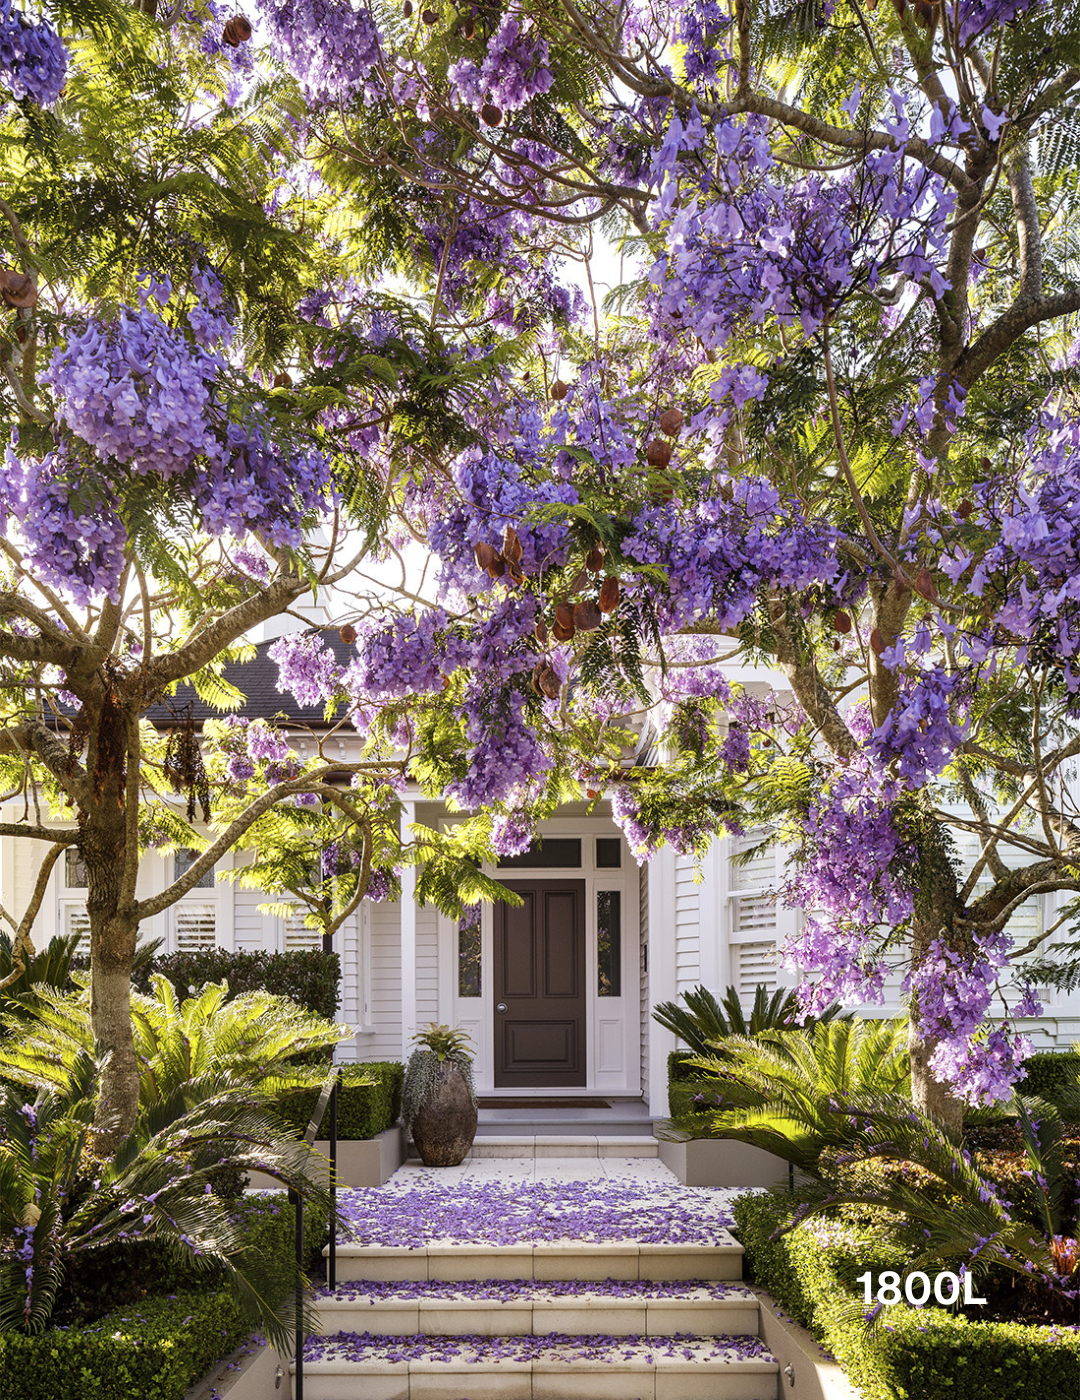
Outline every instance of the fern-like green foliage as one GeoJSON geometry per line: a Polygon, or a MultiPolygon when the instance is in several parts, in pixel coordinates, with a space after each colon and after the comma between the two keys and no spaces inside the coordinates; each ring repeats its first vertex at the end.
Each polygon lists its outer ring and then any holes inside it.
{"type": "Polygon", "coordinates": [[[823,1175],[823,1157],[849,1148],[853,1140],[853,1122],[836,1108],[868,1094],[904,1096],[909,1092],[910,1074],[907,1022],[901,1020],[873,1021],[854,1019],[831,1019],[804,1030],[761,1031],[756,1038],[733,1034],[723,1041],[723,1054],[698,1056],[690,1063],[715,1081],[725,1106],[702,1116],[704,1135],[743,1141],[770,1151],[814,1178],[823,1175]]]}
{"type": "MultiPolygon", "coordinates": [[[[723,1050],[722,1043],[728,1036],[755,1037],[767,1030],[794,1028],[799,1019],[799,1007],[796,993],[789,989],[777,989],[771,994],[763,984],[756,987],[749,1017],[744,1011],[738,989],[730,985],[720,1001],[705,987],[700,985],[682,994],[686,1007],[670,1001],[659,1003],[653,1011],[653,1019],[680,1039],[698,1056],[709,1056],[723,1050]]],[[[842,1014],[839,1004],[832,1004],[813,1021],[829,1021],[842,1014]]]]}
{"type": "Polygon", "coordinates": [[[48,1326],[64,1272],[84,1254],[113,1244],[133,1250],[151,1242],[190,1266],[207,1270],[208,1280],[223,1269],[256,1327],[284,1350],[295,1326],[294,1291],[274,1307],[255,1281],[264,1272],[227,1203],[212,1188],[226,1173],[257,1168],[268,1171],[312,1204],[327,1206],[327,1193],[309,1174],[310,1149],[221,1075],[217,1093],[185,1111],[160,1112],[153,1124],[145,1115],[115,1157],[104,1159],[94,1154],[93,1112],[98,1065],[82,1050],[69,1058],[64,1088],[42,1090],[30,1101],[13,1085],[0,1091],[0,1330],[41,1331],[48,1326]]]}
{"type": "Polygon", "coordinates": [[[995,1268],[1027,1278],[1034,1274],[1052,1288],[1074,1287],[1077,1261],[1074,1221],[1066,1209],[1069,1193],[1064,1164],[1062,1121],[1055,1107],[1043,1100],[1014,1097],[1011,1106],[1021,1133],[1026,1170],[1009,1181],[1007,1201],[997,1183],[934,1120],[918,1112],[901,1096],[862,1092],[827,1110],[838,1126],[829,1136],[844,1142],[851,1155],[838,1170],[829,1171],[818,1188],[809,1190],[810,1216],[839,1204],[880,1207],[882,1223],[911,1256],[913,1268],[941,1269],[962,1264],[979,1278],[995,1268]],[[895,1164],[881,1171],[879,1164],[895,1164]]]}
{"type": "MultiPolygon", "coordinates": [[[[223,1083],[263,1103],[321,1082],[321,1074],[296,1063],[298,1056],[330,1052],[351,1030],[322,1019],[289,999],[252,991],[229,1002],[227,983],[206,985],[198,995],[180,1002],[172,984],[161,974],[153,974],[151,995],[132,994],[132,1025],[140,1072],[139,1123],[157,1125],[219,1093],[223,1083]]],[[[0,1078],[32,1089],[70,1095],[76,1068],[94,1051],[88,992],[85,988],[68,995],[42,989],[36,1003],[0,1048],[0,1078]]]]}

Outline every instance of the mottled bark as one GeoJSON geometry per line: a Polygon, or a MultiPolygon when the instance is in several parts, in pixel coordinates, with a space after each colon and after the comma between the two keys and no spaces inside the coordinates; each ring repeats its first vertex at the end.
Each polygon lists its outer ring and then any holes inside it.
{"type": "MultiPolygon", "coordinates": [[[[956,875],[950,863],[940,830],[932,823],[924,822],[919,838],[919,860],[916,874],[917,886],[911,936],[911,966],[918,969],[927,959],[933,942],[940,940],[962,951],[968,951],[956,923],[959,907],[956,875]]],[[[909,1044],[912,1096],[916,1108],[934,1118],[953,1135],[960,1136],[963,1120],[963,1102],[932,1074],[929,1062],[939,1042],[924,1030],[918,998],[913,996],[910,1005],[910,1040],[909,1044]]]]}

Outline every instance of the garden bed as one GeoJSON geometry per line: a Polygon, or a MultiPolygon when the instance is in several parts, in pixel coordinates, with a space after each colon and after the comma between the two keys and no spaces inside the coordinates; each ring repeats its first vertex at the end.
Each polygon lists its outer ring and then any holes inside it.
{"type": "Polygon", "coordinates": [[[831,1220],[814,1221],[775,1240],[774,1231],[791,1220],[796,1201],[761,1195],[744,1195],[734,1201],[735,1233],[746,1249],[746,1262],[755,1280],[834,1355],[868,1400],[929,1400],[946,1395],[952,1400],[984,1400],[993,1395],[1015,1400],[1045,1400],[1051,1396],[1072,1396],[1080,1392],[1080,1330],[1072,1326],[984,1320],[985,1309],[969,1308],[966,1316],[934,1305],[917,1307],[900,1304],[876,1311],[865,1306],[858,1277],[865,1272],[907,1271],[908,1259],[879,1230],[831,1220]]]}

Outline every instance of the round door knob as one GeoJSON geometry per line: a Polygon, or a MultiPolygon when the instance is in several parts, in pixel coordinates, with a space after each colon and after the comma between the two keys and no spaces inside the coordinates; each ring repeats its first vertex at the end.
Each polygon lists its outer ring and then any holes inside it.
{"type": "Polygon", "coordinates": [[[502,1012],[506,1012],[508,1008],[506,1002],[499,1002],[496,1007],[497,1011],[502,1012]]]}

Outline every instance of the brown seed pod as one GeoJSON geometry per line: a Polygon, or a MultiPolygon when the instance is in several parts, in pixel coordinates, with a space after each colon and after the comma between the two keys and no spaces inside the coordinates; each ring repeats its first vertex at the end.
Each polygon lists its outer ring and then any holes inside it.
{"type": "Polygon", "coordinates": [[[429,26],[432,26],[437,23],[439,17],[437,11],[429,8],[424,10],[421,15],[423,23],[429,26]]]}
{"type": "Polygon", "coordinates": [[[982,456],[980,460],[981,469],[984,473],[988,473],[992,471],[993,467],[991,460],[987,456],[982,456]]]}
{"type": "Polygon", "coordinates": [[[833,619],[833,627],[838,633],[845,634],[849,633],[852,628],[852,620],[849,614],[844,610],[838,610],[833,619]]]}
{"type": "Polygon", "coordinates": [[[224,27],[222,33],[222,42],[231,47],[237,47],[251,38],[252,30],[250,23],[243,15],[238,15],[231,18],[224,27]]]}
{"type": "Polygon", "coordinates": [[[589,576],[585,570],[580,570],[574,578],[570,586],[569,593],[574,594],[581,592],[590,582],[589,576]]]}
{"type": "Polygon", "coordinates": [[[402,8],[403,16],[407,19],[411,17],[413,13],[413,8],[412,0],[404,0],[402,8]]]}
{"type": "Polygon", "coordinates": [[[618,579],[610,575],[603,580],[598,597],[598,605],[602,613],[611,613],[615,611],[618,605],[620,596],[620,587],[618,579]]]}
{"type": "Polygon", "coordinates": [[[489,542],[481,541],[475,545],[475,557],[479,567],[486,570],[491,568],[499,556],[497,550],[489,542]]]}
{"type": "Polygon", "coordinates": [[[546,644],[548,637],[548,630],[545,622],[542,618],[538,618],[535,624],[534,631],[535,638],[538,644],[542,646],[546,644]]]}
{"type": "Polygon", "coordinates": [[[649,465],[663,469],[670,463],[672,455],[671,445],[662,439],[656,438],[649,443],[646,454],[646,458],[649,465]]]}
{"type": "Polygon", "coordinates": [[[590,800],[596,801],[600,796],[600,792],[593,788],[586,788],[586,797],[590,800]]]}
{"type": "Polygon", "coordinates": [[[532,689],[537,695],[541,694],[539,679],[541,674],[546,667],[547,663],[543,659],[534,665],[531,675],[531,685],[532,689]]]}
{"type": "Polygon", "coordinates": [[[682,411],[677,408],[670,408],[661,416],[660,423],[661,431],[670,436],[674,436],[679,432],[685,421],[682,411]]]}
{"type": "Polygon", "coordinates": [[[966,498],[959,503],[956,513],[961,519],[966,520],[974,512],[975,508],[974,504],[970,499],[966,498]]]}
{"type": "Polygon", "coordinates": [[[462,37],[466,40],[472,40],[475,36],[475,19],[470,15],[464,22],[461,29],[462,37]]]}
{"type": "Polygon", "coordinates": [[[894,581],[896,586],[897,594],[901,597],[910,590],[910,585],[905,574],[901,569],[897,569],[894,574],[894,581]]]}
{"type": "Polygon", "coordinates": [[[875,628],[871,632],[869,640],[871,647],[876,654],[880,655],[886,647],[885,639],[879,629],[875,628]]]}
{"type": "Polygon", "coordinates": [[[33,307],[37,303],[38,294],[32,279],[28,276],[12,269],[0,269],[0,298],[6,306],[25,309],[33,307]]]}
{"type": "Polygon", "coordinates": [[[932,575],[924,565],[919,571],[914,582],[914,588],[921,596],[931,602],[936,602],[938,598],[938,591],[932,575]]]}
{"type": "Polygon", "coordinates": [[[556,379],[553,383],[550,390],[550,396],[553,400],[560,401],[564,400],[567,396],[568,392],[568,387],[561,379],[556,379]]]}
{"type": "Polygon", "coordinates": [[[842,645],[841,641],[838,638],[833,640],[832,645],[833,650],[837,652],[841,651],[842,645]]]}
{"type": "Polygon", "coordinates": [[[355,628],[351,625],[346,624],[340,628],[339,635],[342,642],[346,645],[353,645],[357,638],[357,633],[355,628]]]}
{"type": "Polygon", "coordinates": [[[273,388],[286,388],[291,387],[293,382],[290,374],[286,371],[281,371],[274,376],[273,383],[273,388]]]}
{"type": "Polygon", "coordinates": [[[508,525],[505,532],[502,550],[503,557],[512,565],[518,564],[522,558],[523,548],[516,532],[512,526],[508,525]]]}
{"type": "Polygon", "coordinates": [[[548,666],[542,672],[539,678],[539,687],[542,693],[549,699],[557,699],[562,686],[557,673],[552,667],[548,666]]]}
{"type": "Polygon", "coordinates": [[[567,627],[557,621],[553,624],[552,635],[556,641],[563,642],[571,640],[574,635],[574,628],[572,623],[567,627]]]}
{"type": "Polygon", "coordinates": [[[586,559],[586,566],[592,573],[598,573],[603,566],[605,555],[604,549],[602,545],[596,543],[592,548],[586,559]]]}
{"type": "Polygon", "coordinates": [[[506,565],[501,555],[496,554],[494,559],[488,567],[487,572],[492,579],[497,579],[503,576],[506,572],[506,565]]]}
{"type": "Polygon", "coordinates": [[[573,612],[573,617],[576,628],[581,631],[588,632],[594,630],[599,627],[602,621],[602,613],[596,602],[591,599],[585,599],[575,605],[573,612]]]}
{"type": "Polygon", "coordinates": [[[555,609],[555,627],[567,630],[572,634],[574,629],[574,619],[572,606],[565,602],[560,602],[555,609]]]}
{"type": "Polygon", "coordinates": [[[496,127],[500,125],[503,118],[503,113],[501,108],[495,104],[491,103],[484,103],[481,108],[481,118],[485,125],[492,127],[496,127]]]}
{"type": "Polygon", "coordinates": [[[514,584],[520,584],[524,582],[525,576],[517,564],[510,564],[508,567],[508,576],[514,584]]]}

